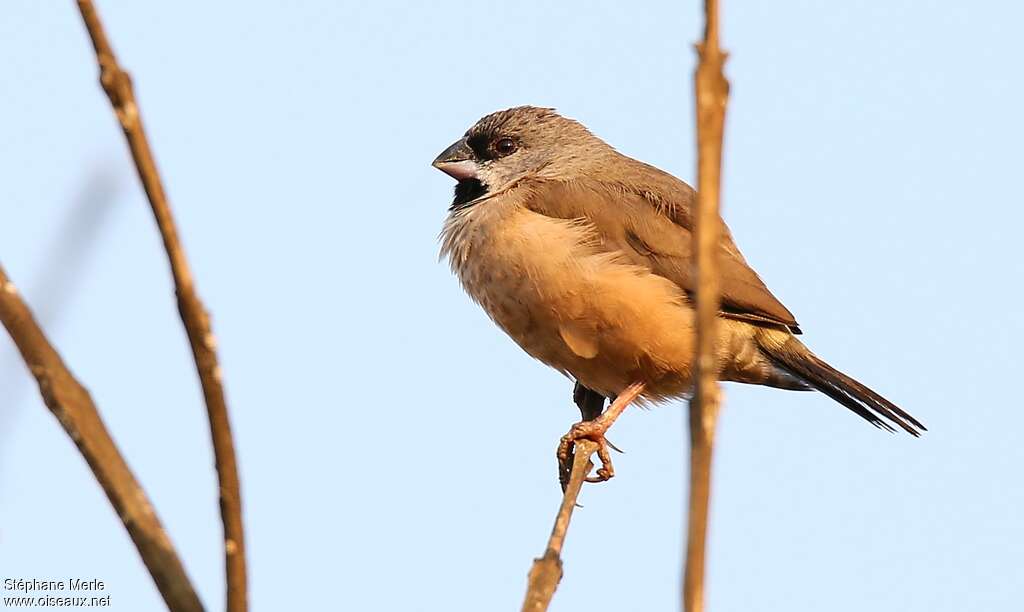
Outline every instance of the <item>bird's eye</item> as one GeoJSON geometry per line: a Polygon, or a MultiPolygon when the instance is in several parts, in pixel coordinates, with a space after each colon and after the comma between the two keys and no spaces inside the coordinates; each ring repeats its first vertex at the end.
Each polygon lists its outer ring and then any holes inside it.
{"type": "Polygon", "coordinates": [[[516,143],[512,138],[504,137],[494,142],[493,149],[500,156],[506,156],[514,152],[517,147],[516,143]]]}

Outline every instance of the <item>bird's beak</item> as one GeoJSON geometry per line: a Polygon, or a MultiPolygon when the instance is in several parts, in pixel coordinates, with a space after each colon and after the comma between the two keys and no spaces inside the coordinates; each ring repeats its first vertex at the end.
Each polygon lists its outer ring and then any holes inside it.
{"type": "Polygon", "coordinates": [[[477,165],[473,158],[473,152],[467,143],[464,137],[450,146],[437,156],[432,165],[459,181],[477,178],[477,165]]]}

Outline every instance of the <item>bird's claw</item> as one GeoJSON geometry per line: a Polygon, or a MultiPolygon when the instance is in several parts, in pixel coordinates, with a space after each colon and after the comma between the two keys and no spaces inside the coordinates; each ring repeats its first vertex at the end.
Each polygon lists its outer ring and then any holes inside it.
{"type": "Polygon", "coordinates": [[[567,434],[562,437],[559,444],[557,454],[559,465],[559,478],[563,493],[567,487],[574,459],[576,442],[585,439],[594,442],[598,447],[596,453],[602,465],[596,471],[594,476],[587,477],[584,481],[594,483],[606,481],[614,477],[614,469],[609,452],[609,448],[622,452],[608,441],[604,436],[608,425],[596,421],[584,421],[574,424],[567,434]]]}

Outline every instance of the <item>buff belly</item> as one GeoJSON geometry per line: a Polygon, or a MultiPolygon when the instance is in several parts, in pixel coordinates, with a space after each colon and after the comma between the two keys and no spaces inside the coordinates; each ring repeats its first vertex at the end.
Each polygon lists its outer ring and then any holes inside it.
{"type": "Polygon", "coordinates": [[[693,311],[677,285],[627,262],[615,253],[603,252],[584,223],[549,218],[511,204],[495,201],[453,214],[445,226],[443,249],[467,292],[483,307],[490,317],[530,355],[561,371],[570,374],[586,386],[607,396],[616,395],[633,382],[646,383],[646,399],[657,400],[683,394],[690,388],[690,368],[693,352],[693,311]]]}

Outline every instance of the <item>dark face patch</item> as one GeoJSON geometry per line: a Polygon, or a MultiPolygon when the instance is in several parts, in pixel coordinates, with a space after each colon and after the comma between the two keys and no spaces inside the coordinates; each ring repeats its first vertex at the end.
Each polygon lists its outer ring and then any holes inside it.
{"type": "Polygon", "coordinates": [[[487,116],[477,123],[466,135],[467,143],[474,153],[479,161],[491,161],[512,154],[522,146],[519,130],[513,125],[509,125],[516,117],[513,109],[487,116]]]}
{"type": "Polygon", "coordinates": [[[520,140],[514,136],[495,129],[467,134],[467,143],[478,161],[491,161],[513,154],[520,146],[520,140]]]}
{"type": "Polygon", "coordinates": [[[490,140],[490,134],[480,132],[482,133],[471,133],[467,135],[467,143],[472,150],[478,160],[485,160],[487,155],[488,144],[490,140]]]}
{"type": "Polygon", "coordinates": [[[453,211],[465,208],[469,203],[486,194],[488,189],[479,179],[464,179],[457,183],[455,189],[453,202],[449,210],[453,211]]]}

